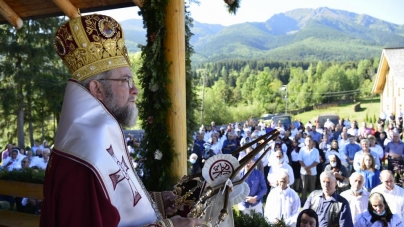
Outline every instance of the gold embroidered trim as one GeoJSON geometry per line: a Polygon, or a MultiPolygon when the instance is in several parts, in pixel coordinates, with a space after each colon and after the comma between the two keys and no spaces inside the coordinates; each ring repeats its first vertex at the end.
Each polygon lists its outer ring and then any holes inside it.
{"type": "Polygon", "coordinates": [[[163,224],[163,226],[168,227],[174,227],[174,225],[170,219],[164,219],[158,222],[163,224]]]}
{"type": "Polygon", "coordinates": [[[156,202],[157,206],[163,217],[164,218],[166,218],[165,210],[164,206],[164,202],[162,198],[161,192],[152,192],[153,197],[155,202],[156,202]]]}
{"type": "Polygon", "coordinates": [[[112,57],[107,59],[103,59],[80,68],[72,74],[73,78],[79,81],[82,81],[94,75],[96,75],[102,72],[103,72],[117,68],[126,67],[130,67],[123,56],[119,56],[117,57],[112,57]]]}

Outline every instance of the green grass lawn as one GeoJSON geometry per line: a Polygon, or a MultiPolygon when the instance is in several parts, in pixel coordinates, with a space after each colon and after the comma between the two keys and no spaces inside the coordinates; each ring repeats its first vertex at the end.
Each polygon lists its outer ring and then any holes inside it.
{"type": "MultiPolygon", "coordinates": [[[[357,120],[359,123],[365,120],[367,114],[369,118],[376,117],[376,121],[378,119],[380,112],[380,100],[376,99],[372,100],[361,101],[361,108],[359,112],[354,112],[354,104],[343,105],[336,107],[332,107],[325,109],[314,110],[295,115],[292,119],[297,119],[301,120],[305,124],[309,120],[313,122],[319,114],[327,113],[331,113],[338,114],[340,118],[347,119],[349,116],[350,121],[357,120]]],[[[368,121],[369,123],[372,121],[368,121]]]]}

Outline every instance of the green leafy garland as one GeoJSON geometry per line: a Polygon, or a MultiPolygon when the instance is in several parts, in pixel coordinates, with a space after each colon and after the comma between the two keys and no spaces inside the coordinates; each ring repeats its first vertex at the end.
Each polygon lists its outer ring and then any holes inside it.
{"type": "Polygon", "coordinates": [[[142,123],[142,127],[145,131],[141,146],[141,154],[144,159],[144,176],[143,181],[147,189],[151,191],[157,191],[166,190],[173,186],[173,178],[171,174],[170,167],[174,157],[173,145],[174,141],[170,136],[166,124],[168,112],[172,106],[167,88],[167,84],[170,82],[169,77],[169,63],[167,62],[164,50],[164,41],[167,32],[165,25],[166,12],[165,11],[169,1],[167,0],[146,0],[138,15],[143,16],[143,21],[147,36],[147,44],[141,47],[143,64],[139,71],[139,77],[143,91],[143,98],[139,103],[139,118],[145,119],[142,123]],[[155,159],[155,154],[162,155],[161,160],[155,159]]]}
{"type": "MultiPolygon", "coordinates": [[[[139,71],[140,84],[143,89],[143,99],[139,101],[139,118],[145,119],[142,123],[142,127],[145,131],[141,146],[141,155],[143,158],[143,167],[144,175],[143,182],[148,190],[155,191],[170,190],[175,182],[170,169],[175,153],[173,149],[174,141],[168,133],[167,120],[168,111],[173,107],[169,95],[166,84],[170,83],[169,76],[169,62],[167,62],[164,50],[164,42],[167,32],[165,24],[166,10],[169,0],[146,0],[139,13],[143,18],[144,28],[146,29],[147,43],[145,46],[141,46],[143,64],[139,71]]],[[[194,112],[197,108],[198,103],[192,82],[191,62],[190,57],[193,52],[193,48],[190,44],[190,39],[192,36],[191,30],[193,19],[185,7],[185,21],[186,69],[186,111],[188,142],[192,142],[192,133],[197,126],[194,116],[194,112]]],[[[235,0],[233,4],[228,5],[228,11],[235,14],[241,0],[235,0]]]]}
{"type": "Polygon", "coordinates": [[[15,169],[11,171],[6,170],[8,169],[0,168],[0,180],[6,180],[22,182],[43,184],[45,175],[45,170],[39,169],[35,170],[31,168],[25,169],[15,169]]]}

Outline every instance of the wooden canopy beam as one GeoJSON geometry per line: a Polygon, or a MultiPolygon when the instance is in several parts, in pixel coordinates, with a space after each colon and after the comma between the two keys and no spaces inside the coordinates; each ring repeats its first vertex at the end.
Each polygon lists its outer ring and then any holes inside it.
{"type": "Polygon", "coordinates": [[[12,25],[17,29],[19,29],[22,27],[23,23],[22,19],[16,14],[14,10],[5,3],[4,0],[0,0],[0,14],[12,25]]]}
{"type": "Polygon", "coordinates": [[[145,0],[132,0],[132,2],[136,4],[139,8],[142,8],[145,0]]]}
{"type": "Polygon", "coordinates": [[[65,15],[66,15],[71,19],[75,18],[80,17],[79,9],[72,4],[69,0],[52,0],[57,6],[58,8],[62,10],[65,15]]]}

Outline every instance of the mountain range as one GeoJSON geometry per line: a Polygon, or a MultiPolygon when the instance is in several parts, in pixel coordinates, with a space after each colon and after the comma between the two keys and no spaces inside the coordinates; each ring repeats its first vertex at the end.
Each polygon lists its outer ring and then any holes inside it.
{"type": "MultiPolygon", "coordinates": [[[[366,15],[323,7],[315,9],[298,9],[274,15],[264,22],[249,22],[226,26],[218,24],[207,24],[194,21],[192,29],[194,36],[190,39],[196,53],[192,57],[193,62],[217,61],[227,59],[260,60],[291,61],[346,61],[380,57],[383,48],[404,47],[404,26],[391,23],[366,15]]],[[[120,22],[123,27],[128,48],[130,52],[139,51],[138,44],[144,44],[146,32],[143,26],[143,20],[133,19],[120,22]]]]}

